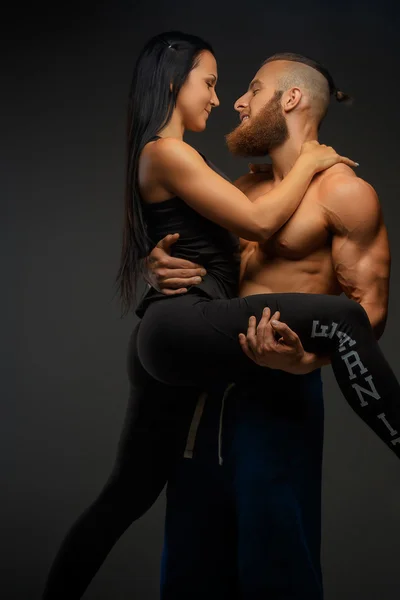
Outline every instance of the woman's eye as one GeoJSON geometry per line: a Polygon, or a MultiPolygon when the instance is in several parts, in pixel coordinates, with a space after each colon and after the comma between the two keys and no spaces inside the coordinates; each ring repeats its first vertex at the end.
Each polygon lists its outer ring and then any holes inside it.
{"type": "Polygon", "coordinates": [[[253,95],[254,95],[260,90],[258,89],[254,89],[253,91],[253,95]]]}

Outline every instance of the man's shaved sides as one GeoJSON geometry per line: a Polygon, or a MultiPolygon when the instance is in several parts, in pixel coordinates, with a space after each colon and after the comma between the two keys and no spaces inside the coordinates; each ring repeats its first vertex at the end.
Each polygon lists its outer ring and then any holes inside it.
{"type": "Polygon", "coordinates": [[[291,53],[279,53],[268,58],[263,64],[263,66],[269,63],[279,61],[282,63],[282,72],[278,75],[277,90],[283,92],[293,87],[298,87],[307,92],[307,94],[310,104],[310,108],[315,119],[320,124],[325,116],[329,106],[330,96],[334,95],[337,101],[341,102],[350,100],[350,96],[338,90],[328,70],[315,60],[300,55],[291,53]]]}

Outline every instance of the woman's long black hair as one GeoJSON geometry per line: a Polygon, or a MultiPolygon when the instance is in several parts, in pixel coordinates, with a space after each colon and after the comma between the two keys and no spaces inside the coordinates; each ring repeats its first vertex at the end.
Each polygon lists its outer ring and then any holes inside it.
{"type": "Polygon", "coordinates": [[[122,303],[122,315],[127,314],[134,303],[138,276],[143,273],[144,259],[152,248],[151,242],[148,238],[138,183],[138,167],[140,154],[146,144],[168,124],[176,104],[177,97],[191,70],[197,66],[200,52],[207,50],[214,54],[210,45],[199,37],[174,31],[155,36],[146,44],[138,58],[134,70],[129,96],[127,132],[127,158],[124,221],[121,260],[116,280],[117,287],[122,303]]]}

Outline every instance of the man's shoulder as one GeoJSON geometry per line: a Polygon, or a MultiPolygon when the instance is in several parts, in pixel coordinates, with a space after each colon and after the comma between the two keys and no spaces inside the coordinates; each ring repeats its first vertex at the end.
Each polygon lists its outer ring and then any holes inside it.
{"type": "Polygon", "coordinates": [[[340,206],[350,202],[353,207],[357,206],[361,203],[368,204],[372,203],[374,204],[379,203],[377,195],[373,187],[366,181],[357,175],[353,169],[343,164],[337,164],[322,173],[319,180],[319,185],[320,199],[323,204],[331,204],[340,206]]]}
{"type": "Polygon", "coordinates": [[[355,171],[350,167],[342,163],[337,163],[331,167],[321,172],[318,176],[319,185],[326,190],[337,186],[338,181],[345,181],[350,182],[350,181],[359,179],[355,171]]]}
{"type": "Polygon", "coordinates": [[[367,182],[356,174],[351,168],[345,165],[339,164],[325,171],[319,182],[319,202],[327,219],[327,224],[336,231],[347,231],[357,229],[376,228],[382,219],[382,215],[378,197],[373,187],[367,182]]]}

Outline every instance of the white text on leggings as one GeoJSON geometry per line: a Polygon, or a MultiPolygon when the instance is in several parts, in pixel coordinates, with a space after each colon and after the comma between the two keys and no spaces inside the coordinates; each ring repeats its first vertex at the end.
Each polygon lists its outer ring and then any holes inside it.
{"type": "MultiPolygon", "coordinates": [[[[364,396],[368,396],[376,400],[381,399],[373,381],[372,375],[367,375],[368,370],[363,364],[358,353],[355,349],[347,351],[356,345],[356,340],[352,339],[348,334],[337,330],[338,324],[333,322],[329,325],[320,325],[319,320],[314,320],[312,324],[312,329],[311,338],[323,337],[332,339],[335,335],[340,339],[339,352],[347,352],[340,357],[346,365],[349,376],[349,380],[353,380],[357,378],[357,374],[353,371],[357,367],[360,375],[365,375],[364,381],[369,387],[362,387],[359,383],[354,382],[351,387],[356,391],[361,407],[367,406],[368,402],[364,396]]],[[[398,431],[391,426],[384,412],[376,416],[387,428],[392,437],[398,435],[398,431]]],[[[400,437],[391,440],[392,445],[400,444],[400,437]]]]}

